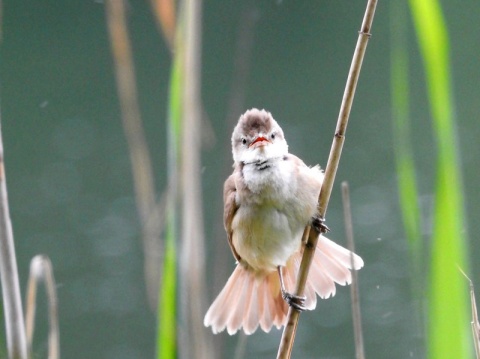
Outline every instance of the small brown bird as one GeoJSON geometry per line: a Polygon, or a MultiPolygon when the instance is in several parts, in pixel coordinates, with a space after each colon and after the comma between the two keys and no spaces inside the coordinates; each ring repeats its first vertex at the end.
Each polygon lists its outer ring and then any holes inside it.
{"type": "MultiPolygon", "coordinates": [[[[288,146],[281,128],[269,112],[253,108],[241,116],[233,132],[232,143],[234,170],[224,184],[224,223],[232,253],[237,262],[236,268],[220,293],[207,312],[204,321],[205,326],[211,326],[214,333],[222,332],[225,328],[230,335],[242,328],[246,334],[251,334],[259,327],[268,333],[274,324],[278,329],[285,324],[289,305],[299,310],[313,310],[316,305],[316,293],[323,299],[335,295],[335,283],[342,285],[351,284],[351,252],[323,236],[319,238],[305,290],[305,297],[298,297],[287,292],[287,288],[293,291],[304,247],[302,240],[303,229],[317,216],[317,203],[324,175],[318,166],[309,168],[302,160],[288,152],[288,146]]],[[[360,269],[363,265],[363,259],[353,253],[353,269],[360,269]]]]}

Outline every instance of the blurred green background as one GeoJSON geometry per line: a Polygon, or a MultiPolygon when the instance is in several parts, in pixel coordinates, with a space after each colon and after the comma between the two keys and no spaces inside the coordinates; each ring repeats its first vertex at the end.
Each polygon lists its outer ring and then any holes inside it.
{"type": "MultiPolygon", "coordinates": [[[[148,305],[143,270],[143,256],[127,144],[123,133],[103,1],[3,1],[3,5],[0,57],[1,116],[9,196],[22,290],[26,284],[30,259],[38,252],[49,255],[53,263],[58,289],[62,354],[64,358],[79,359],[89,358],[122,359],[154,358],[157,320],[148,305]]],[[[291,150],[308,164],[326,164],[345,83],[366,2],[340,1],[250,1],[210,0],[203,3],[202,64],[202,95],[205,123],[211,134],[202,153],[204,214],[207,245],[207,271],[209,304],[224,284],[234,265],[222,226],[222,184],[231,170],[230,135],[237,117],[248,107],[267,108],[283,127],[291,150]],[[250,64],[245,78],[245,96],[240,113],[229,115],[229,102],[238,85],[234,80],[239,38],[250,31],[251,39],[243,49],[250,64]],[[227,266],[214,267],[220,260],[227,266]]],[[[358,86],[337,179],[327,215],[331,238],[345,245],[339,181],[350,181],[356,248],[367,264],[358,274],[367,358],[424,358],[424,337],[411,293],[411,266],[398,200],[392,133],[392,116],[390,86],[391,14],[389,1],[380,1],[358,86]]],[[[480,287],[480,249],[475,235],[480,229],[476,215],[480,212],[478,130],[480,103],[478,94],[480,46],[478,34],[479,2],[441,2],[450,37],[453,94],[465,198],[465,219],[472,280],[480,287]]],[[[157,27],[149,1],[129,1],[127,9],[141,111],[156,177],[156,188],[160,194],[166,187],[166,121],[171,55],[157,27]]],[[[432,231],[433,201],[436,170],[436,156],[423,67],[410,16],[405,24],[410,64],[409,78],[412,126],[411,142],[416,166],[424,243],[428,247],[432,231]]],[[[315,311],[302,315],[294,348],[294,358],[352,358],[354,354],[349,288],[339,287],[335,298],[321,301],[315,311]]],[[[275,330],[268,334],[258,332],[243,343],[246,357],[275,357],[281,332],[275,330]]],[[[222,333],[215,340],[220,358],[233,358],[239,337],[222,333]]],[[[39,308],[34,352],[44,356],[46,348],[47,317],[39,308]]]]}

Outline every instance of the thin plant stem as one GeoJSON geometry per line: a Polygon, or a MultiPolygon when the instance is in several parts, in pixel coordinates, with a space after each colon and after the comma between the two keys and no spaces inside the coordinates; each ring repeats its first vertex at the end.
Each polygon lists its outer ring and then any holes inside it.
{"type": "Polygon", "coordinates": [[[115,74],[121,110],[123,128],[128,145],[134,185],[136,204],[141,225],[145,263],[144,267],[149,300],[151,307],[156,308],[160,273],[161,257],[163,251],[159,238],[162,226],[158,222],[159,208],[156,202],[152,165],[142,124],[137,96],[136,80],[129,37],[127,27],[124,0],[107,0],[106,5],[106,15],[115,66],[115,74]]]}
{"type": "Polygon", "coordinates": [[[205,290],[206,286],[205,273],[205,245],[202,210],[201,159],[201,134],[202,130],[201,121],[200,91],[201,59],[201,41],[202,1],[196,0],[187,0],[183,3],[185,52],[184,64],[182,121],[181,162],[182,224],[182,247],[180,252],[181,260],[181,277],[182,283],[181,290],[183,323],[185,323],[180,354],[180,358],[210,358],[214,355],[211,343],[211,336],[207,336],[203,322],[203,317],[206,301],[205,290]]]}
{"type": "MultiPolygon", "coordinates": [[[[245,1],[245,6],[238,23],[238,31],[235,43],[235,50],[233,58],[233,73],[228,102],[226,122],[230,128],[234,128],[245,103],[246,90],[252,61],[252,51],[254,43],[254,36],[256,31],[259,18],[259,12],[257,6],[254,1],[245,1]]],[[[214,283],[218,280],[224,281],[227,269],[227,261],[231,260],[230,250],[223,246],[215,246],[215,271],[214,283]]],[[[240,359],[244,357],[246,347],[248,339],[248,335],[240,334],[238,338],[235,349],[235,359],[240,359]]],[[[231,144],[227,142],[223,150],[222,169],[225,169],[225,175],[231,170],[231,144]]],[[[224,241],[225,233],[223,222],[217,220],[217,236],[224,241]]],[[[220,345],[216,345],[218,349],[222,349],[220,345]]],[[[221,205],[223,211],[223,202],[221,205]]]]}
{"type": "Polygon", "coordinates": [[[150,0],[158,27],[172,53],[175,45],[176,12],[175,5],[175,0],[150,0]]]}
{"type": "Polygon", "coordinates": [[[470,294],[472,314],[472,318],[471,325],[473,337],[476,359],[480,359],[480,323],[478,319],[478,314],[474,290],[474,286],[472,281],[459,266],[459,271],[464,275],[469,282],[470,288],[470,294]]]}
{"type": "Polygon", "coordinates": [[[24,323],[17,265],[15,253],[13,233],[9,210],[5,171],[4,160],[3,142],[0,129],[0,276],[2,288],[3,302],[3,308],[5,319],[5,323],[7,344],[7,348],[9,359],[27,359],[27,344],[24,323]]]}
{"type": "MultiPolygon", "coordinates": [[[[350,287],[352,312],[355,346],[356,359],[365,359],[363,335],[361,317],[359,294],[358,273],[354,269],[352,272],[352,282],[350,287]]],[[[355,250],[353,228],[349,190],[348,182],[344,181],[341,186],[342,192],[342,199],[344,211],[344,217],[347,242],[347,246],[351,253],[351,267],[354,268],[353,254],[355,250]]]]}
{"type": "MultiPolygon", "coordinates": [[[[331,193],[343,146],[347,124],[354,97],[355,91],[368,41],[375,11],[377,0],[369,0],[367,6],[352,61],[345,89],[332,145],[325,173],[324,181],[319,196],[318,213],[321,218],[325,217],[326,212],[331,193]]],[[[305,247],[297,281],[296,292],[297,295],[302,295],[304,291],[309,270],[320,233],[312,227],[309,232],[308,239],[305,247]]],[[[277,356],[280,359],[290,358],[297,327],[300,312],[290,307],[288,314],[287,323],[284,328],[277,356]]]]}
{"type": "Polygon", "coordinates": [[[36,302],[38,282],[43,281],[45,285],[47,295],[49,318],[49,322],[48,359],[58,359],[60,355],[59,324],[58,326],[58,304],[55,281],[53,273],[53,268],[50,259],[44,255],[37,255],[31,260],[26,299],[26,328],[28,348],[31,353],[35,324],[36,302]]]}

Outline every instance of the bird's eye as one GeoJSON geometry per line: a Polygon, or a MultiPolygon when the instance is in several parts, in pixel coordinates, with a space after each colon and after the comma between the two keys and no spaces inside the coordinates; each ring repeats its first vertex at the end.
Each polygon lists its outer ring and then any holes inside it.
{"type": "Polygon", "coordinates": [[[272,140],[275,139],[276,134],[274,131],[271,135],[271,138],[272,140]]]}
{"type": "Polygon", "coordinates": [[[243,145],[246,145],[247,141],[245,138],[242,138],[241,140],[243,145]]]}

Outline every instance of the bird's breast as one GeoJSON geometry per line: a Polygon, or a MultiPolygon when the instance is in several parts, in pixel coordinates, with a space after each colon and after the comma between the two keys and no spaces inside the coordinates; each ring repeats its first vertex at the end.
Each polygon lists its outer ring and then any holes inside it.
{"type": "Polygon", "coordinates": [[[261,169],[255,166],[245,166],[243,170],[243,179],[250,193],[238,193],[237,202],[239,206],[232,223],[232,240],[238,254],[253,268],[259,270],[273,270],[280,265],[285,265],[290,256],[300,249],[303,230],[312,213],[304,208],[306,204],[301,202],[298,197],[298,185],[294,173],[294,169],[288,160],[269,164],[269,168],[261,169]]]}

